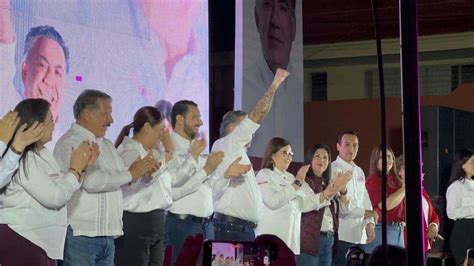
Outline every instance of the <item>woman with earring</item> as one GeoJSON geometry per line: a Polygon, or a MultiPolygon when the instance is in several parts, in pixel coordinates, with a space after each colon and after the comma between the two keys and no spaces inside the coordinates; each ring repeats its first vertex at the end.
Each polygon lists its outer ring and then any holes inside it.
{"type": "Polygon", "coordinates": [[[447,190],[446,196],[447,202],[447,214],[450,219],[455,220],[454,226],[450,238],[450,247],[455,259],[456,265],[462,265],[465,259],[467,249],[474,247],[474,160],[474,152],[467,149],[462,149],[456,156],[452,168],[450,182],[451,183],[447,190]]]}
{"type": "MultiPolygon", "coordinates": [[[[333,247],[338,228],[339,208],[347,208],[349,201],[346,188],[343,188],[338,195],[332,198],[331,204],[318,210],[314,210],[302,214],[301,223],[301,253],[297,258],[297,262],[298,266],[328,266],[332,265],[332,261],[333,247]]],[[[329,162],[331,162],[331,152],[329,146],[322,144],[316,144],[307,151],[305,158],[305,164],[311,165],[307,175],[305,181],[316,194],[327,189],[332,186],[331,175],[331,168],[329,162]]]]}
{"type": "MultiPolygon", "coordinates": [[[[396,171],[395,158],[394,154],[391,148],[387,147],[386,155],[387,165],[387,196],[386,200],[387,214],[387,240],[388,244],[404,247],[405,206],[405,190],[404,183],[399,177],[396,171]]],[[[373,249],[382,243],[382,199],[381,195],[382,183],[382,150],[381,146],[377,146],[372,151],[370,159],[370,173],[366,180],[366,186],[373,208],[377,213],[379,218],[375,227],[375,240],[366,246],[366,252],[371,253],[373,249]]]]}
{"type": "Polygon", "coordinates": [[[66,203],[72,196],[75,191],[79,189],[82,181],[82,174],[86,169],[88,165],[94,163],[99,153],[97,145],[92,145],[86,142],[81,143],[77,149],[72,150],[69,170],[65,173],[61,173],[60,167],[49,150],[44,145],[51,140],[54,124],[49,102],[42,99],[27,99],[20,102],[15,109],[20,119],[19,125],[26,125],[30,127],[37,123],[43,123],[43,133],[38,140],[25,147],[20,158],[19,167],[13,175],[12,180],[0,195],[0,265],[56,265],[56,260],[62,260],[66,234],[67,216],[66,203]]]}
{"type": "Polygon", "coordinates": [[[336,177],[333,184],[319,193],[315,194],[305,181],[306,175],[311,165],[302,166],[298,171],[296,177],[287,170],[293,158],[293,154],[290,143],[285,139],[276,137],[270,140],[265,150],[262,160],[262,168],[256,176],[260,190],[261,188],[264,205],[261,218],[256,230],[258,235],[265,234],[272,234],[277,236],[284,241],[289,248],[298,256],[300,253],[300,235],[301,213],[319,209],[330,205],[331,200],[340,190],[344,188],[348,180],[348,176],[342,174],[336,177]]]}
{"type": "Polygon", "coordinates": [[[161,160],[156,162],[156,171],[151,175],[144,177],[122,187],[124,198],[123,229],[124,235],[116,240],[115,265],[162,265],[164,252],[163,237],[164,239],[165,211],[172,203],[171,187],[172,183],[172,178],[167,169],[166,163],[171,159],[172,148],[168,146],[167,142],[163,142],[166,152],[160,152],[155,148],[163,140],[165,127],[164,118],[158,109],[150,106],[146,106],[139,109],[134,116],[133,122],[123,128],[115,144],[126,165],[130,165],[139,158],[150,156],[161,160]],[[133,137],[127,137],[131,129],[133,129],[133,137]]]}

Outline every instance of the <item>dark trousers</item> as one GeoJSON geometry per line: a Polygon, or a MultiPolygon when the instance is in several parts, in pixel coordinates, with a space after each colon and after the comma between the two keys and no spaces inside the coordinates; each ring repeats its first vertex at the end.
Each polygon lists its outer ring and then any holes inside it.
{"type": "Polygon", "coordinates": [[[450,247],[455,259],[456,265],[461,265],[464,261],[466,257],[466,253],[468,248],[474,248],[474,219],[460,219],[455,221],[453,229],[451,234],[450,241],[450,247]]]}
{"type": "Polygon", "coordinates": [[[186,238],[190,235],[194,236],[197,234],[202,234],[205,239],[214,240],[214,232],[212,222],[206,224],[202,224],[194,222],[187,220],[182,220],[172,216],[167,216],[166,220],[165,233],[165,247],[169,245],[173,248],[173,266],[176,261],[178,255],[186,238]]]}
{"type": "Polygon", "coordinates": [[[161,266],[163,264],[164,246],[165,211],[157,209],[146,213],[137,213],[124,211],[123,216],[123,227],[124,235],[115,240],[115,265],[122,265],[153,266],[157,265],[161,266]]]}
{"type": "Polygon", "coordinates": [[[0,266],[28,266],[32,265],[39,266],[56,266],[56,261],[48,257],[45,251],[25,238],[18,234],[5,224],[0,224],[0,266]]]}
{"type": "Polygon", "coordinates": [[[213,220],[215,238],[216,240],[229,241],[255,241],[255,234],[254,229],[249,227],[229,222],[216,220],[213,220]]]}

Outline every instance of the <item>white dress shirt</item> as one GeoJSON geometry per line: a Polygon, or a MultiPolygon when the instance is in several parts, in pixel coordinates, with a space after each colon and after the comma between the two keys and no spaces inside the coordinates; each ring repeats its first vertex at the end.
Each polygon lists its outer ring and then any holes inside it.
{"type": "Polygon", "coordinates": [[[224,178],[224,173],[234,160],[241,156],[240,164],[251,164],[245,147],[251,140],[253,135],[260,126],[246,116],[233,131],[226,136],[216,141],[212,147],[212,151],[224,151],[225,156],[223,161],[216,170],[217,177],[215,181],[213,189],[214,197],[214,209],[216,212],[253,222],[258,223],[263,205],[261,192],[258,186],[253,168],[244,175],[227,179],[224,178]]]}
{"type": "Polygon", "coordinates": [[[446,195],[447,203],[447,214],[449,218],[453,220],[464,219],[474,219],[474,180],[465,179],[462,181],[458,180],[454,182],[448,187],[446,195]]]}
{"type": "Polygon", "coordinates": [[[323,232],[330,232],[334,233],[334,223],[331,211],[330,206],[328,206],[324,208],[323,218],[322,219],[320,231],[323,232]]]}
{"type": "Polygon", "coordinates": [[[365,228],[368,223],[374,223],[373,219],[364,219],[365,210],[372,210],[372,206],[365,184],[365,175],[362,169],[353,162],[352,163],[348,163],[338,156],[336,160],[331,163],[332,173],[332,177],[334,177],[336,173],[352,170],[352,178],[346,185],[348,193],[349,201],[347,208],[344,208],[343,204],[341,204],[341,211],[339,217],[339,226],[338,231],[339,239],[348,242],[358,244],[364,244],[367,242],[367,238],[365,228]]]}
{"type": "Polygon", "coordinates": [[[173,178],[175,178],[182,174],[180,165],[186,165],[182,168],[188,168],[186,172],[189,176],[187,182],[183,185],[179,187],[172,187],[173,202],[168,211],[177,214],[188,214],[200,217],[207,217],[211,216],[213,212],[212,199],[212,192],[210,179],[203,168],[207,159],[207,154],[204,150],[197,159],[197,161],[191,156],[191,149],[192,141],[185,139],[175,132],[173,132],[171,136],[175,148],[172,161],[170,167],[176,170],[170,170],[173,178]]]}
{"type": "MultiPolygon", "coordinates": [[[[14,172],[18,167],[19,163],[19,159],[22,156],[15,153],[10,149],[6,152],[6,153],[0,160],[0,189],[2,188],[9,183],[14,172]]],[[[7,147],[7,145],[1,141],[0,142],[0,156],[4,154],[7,147]]]]}
{"type": "MultiPolygon", "coordinates": [[[[124,211],[136,212],[140,213],[147,212],[157,209],[166,209],[172,204],[171,185],[171,176],[167,170],[167,166],[163,159],[161,162],[161,166],[159,170],[151,175],[152,176],[143,177],[131,183],[122,186],[124,201],[124,211]]],[[[141,143],[129,137],[125,137],[122,143],[118,148],[118,152],[122,157],[126,166],[128,167],[139,158],[144,158],[148,153],[141,143]]],[[[158,159],[162,158],[158,150],[154,149],[152,150],[154,158],[158,159]]]]}
{"type": "Polygon", "coordinates": [[[88,167],[83,177],[83,182],[81,188],[76,192],[67,205],[68,209],[68,221],[72,228],[74,236],[86,236],[90,237],[103,236],[119,236],[123,234],[122,227],[123,198],[121,186],[132,181],[131,175],[113,144],[108,140],[104,138],[96,138],[92,132],[77,124],[72,124],[70,130],[58,140],[54,149],[54,155],[64,172],[69,168],[69,160],[72,148],[76,148],[84,141],[90,141],[95,142],[99,145],[100,155],[94,164],[88,167]]]}
{"type": "Polygon", "coordinates": [[[259,187],[262,192],[264,205],[261,218],[256,230],[257,235],[266,234],[270,234],[275,235],[282,239],[286,244],[296,255],[300,254],[300,235],[301,213],[319,209],[323,207],[327,206],[331,203],[326,200],[320,204],[320,195],[314,193],[307,183],[303,182],[300,190],[295,190],[292,185],[295,179],[291,173],[287,172],[283,173],[277,169],[272,170],[265,168],[258,172],[257,177],[259,187]]]}
{"type": "Polygon", "coordinates": [[[76,177],[72,173],[62,174],[59,167],[51,152],[46,148],[43,149],[37,153],[31,151],[27,153],[25,158],[20,164],[18,170],[10,184],[7,187],[4,193],[0,194],[0,224],[6,224],[14,231],[44,250],[49,258],[57,260],[63,258],[63,253],[66,235],[67,219],[67,211],[65,205],[80,185],[76,177]]]}

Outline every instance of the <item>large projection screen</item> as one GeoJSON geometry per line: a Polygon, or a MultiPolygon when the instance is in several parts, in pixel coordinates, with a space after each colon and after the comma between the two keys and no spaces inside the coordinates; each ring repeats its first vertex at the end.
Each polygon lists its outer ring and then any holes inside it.
{"type": "Polygon", "coordinates": [[[236,27],[235,50],[235,95],[234,108],[249,111],[270,85],[274,75],[274,70],[278,67],[287,69],[291,74],[279,89],[275,97],[272,108],[254,138],[248,154],[255,157],[261,157],[268,142],[273,137],[281,137],[290,141],[296,161],[303,162],[303,134],[304,130],[303,115],[303,55],[302,32],[302,0],[236,0],[236,27]]]}
{"type": "Polygon", "coordinates": [[[148,105],[154,106],[159,100],[168,100],[171,104],[182,99],[194,100],[198,105],[204,122],[203,131],[208,132],[208,115],[209,111],[208,96],[209,81],[208,58],[208,0],[182,0],[178,1],[160,0],[122,0],[118,1],[104,0],[12,0],[6,2],[6,6],[0,6],[0,36],[0,63],[0,115],[12,110],[19,101],[25,98],[44,98],[51,102],[53,114],[57,119],[52,144],[74,123],[72,106],[78,95],[85,89],[98,89],[111,95],[113,99],[113,114],[114,122],[107,132],[107,138],[114,140],[123,126],[132,122],[134,113],[141,107],[148,105]],[[65,64],[64,49],[54,41],[42,44],[49,54],[40,54],[40,45],[32,45],[29,53],[42,56],[40,60],[32,59],[30,63],[25,56],[25,39],[31,28],[45,25],[53,27],[61,36],[69,52],[69,72],[65,64]],[[47,64],[57,64],[59,70],[53,70],[49,77],[41,73],[47,64]],[[10,30],[15,38],[8,38],[10,30]]]}

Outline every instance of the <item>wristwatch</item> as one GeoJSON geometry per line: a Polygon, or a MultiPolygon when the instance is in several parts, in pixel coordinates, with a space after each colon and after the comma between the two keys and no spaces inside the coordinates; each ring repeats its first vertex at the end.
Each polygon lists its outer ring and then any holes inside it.
{"type": "Polygon", "coordinates": [[[302,183],[299,181],[301,180],[295,179],[293,183],[297,186],[300,187],[302,186],[302,183]]]}

